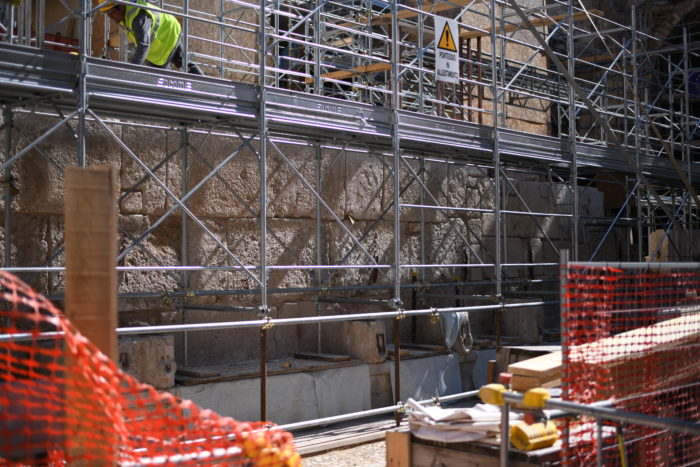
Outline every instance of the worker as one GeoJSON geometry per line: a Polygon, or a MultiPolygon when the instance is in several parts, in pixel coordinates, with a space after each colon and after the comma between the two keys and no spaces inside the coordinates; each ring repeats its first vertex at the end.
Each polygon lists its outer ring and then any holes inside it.
{"type": "MultiPolygon", "coordinates": [[[[118,25],[126,30],[128,37],[137,46],[130,60],[130,64],[145,64],[159,68],[167,68],[170,63],[181,69],[183,64],[181,37],[181,26],[175,17],[157,9],[143,8],[139,6],[151,6],[146,0],[133,0],[129,5],[108,2],[99,9],[104,12],[118,25]]],[[[203,75],[201,69],[194,63],[188,62],[188,73],[203,75]]]]}

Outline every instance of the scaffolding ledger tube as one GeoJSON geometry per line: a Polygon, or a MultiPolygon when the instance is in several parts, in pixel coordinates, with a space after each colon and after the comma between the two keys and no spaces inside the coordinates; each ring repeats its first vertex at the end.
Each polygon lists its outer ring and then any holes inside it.
{"type": "MultiPolygon", "coordinates": [[[[433,316],[437,313],[448,313],[470,311],[487,311],[502,308],[524,308],[544,305],[549,302],[538,301],[534,302],[498,305],[489,305],[458,307],[436,308],[413,310],[390,311],[384,312],[335,315],[300,318],[262,319],[246,321],[201,323],[182,325],[165,325],[130,327],[116,328],[117,335],[135,335],[171,333],[189,331],[202,331],[249,328],[259,328],[267,326],[297,325],[373,319],[392,319],[402,317],[429,315],[433,316]]],[[[0,342],[21,341],[43,338],[52,338],[61,334],[48,332],[40,334],[23,333],[9,334],[0,334],[0,342]]]]}
{"type": "MultiPolygon", "coordinates": [[[[347,414],[294,423],[275,426],[273,429],[277,429],[289,431],[299,430],[317,426],[322,426],[347,421],[395,412],[404,408],[404,404],[400,403],[395,405],[347,414]]],[[[461,393],[418,401],[416,402],[421,405],[435,405],[436,402],[441,403],[450,402],[478,396],[478,390],[461,393]]]]}

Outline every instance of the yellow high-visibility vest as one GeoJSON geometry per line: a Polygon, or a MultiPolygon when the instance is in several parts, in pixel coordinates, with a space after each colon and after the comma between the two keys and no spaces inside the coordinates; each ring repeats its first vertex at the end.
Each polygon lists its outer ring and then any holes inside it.
{"type": "MultiPolygon", "coordinates": [[[[181,30],[181,26],[175,17],[171,15],[161,11],[149,9],[143,9],[151,16],[152,22],[150,36],[151,44],[146,59],[154,65],[161,66],[165,64],[178,42],[181,30]]],[[[144,0],[136,0],[134,6],[128,5],[125,9],[125,19],[124,21],[128,37],[134,42],[136,42],[133,32],[133,21],[136,17],[141,9],[138,5],[153,6],[144,0]]]]}

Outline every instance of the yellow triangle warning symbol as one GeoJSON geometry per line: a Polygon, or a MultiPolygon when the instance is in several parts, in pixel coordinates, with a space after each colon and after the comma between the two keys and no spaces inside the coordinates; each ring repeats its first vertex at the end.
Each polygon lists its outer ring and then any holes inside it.
{"type": "Polygon", "coordinates": [[[445,25],[439,39],[438,48],[451,51],[453,52],[457,52],[457,48],[452,36],[452,34],[448,23],[445,21],[445,25]]]}

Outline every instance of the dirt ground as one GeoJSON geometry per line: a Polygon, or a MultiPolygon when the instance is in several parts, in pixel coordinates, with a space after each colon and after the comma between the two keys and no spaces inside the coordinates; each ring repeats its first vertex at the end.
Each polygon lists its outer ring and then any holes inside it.
{"type": "Polygon", "coordinates": [[[304,457],[301,462],[304,467],[384,467],[386,464],[386,451],[385,443],[383,440],[348,448],[335,450],[326,453],[304,457]]]}

